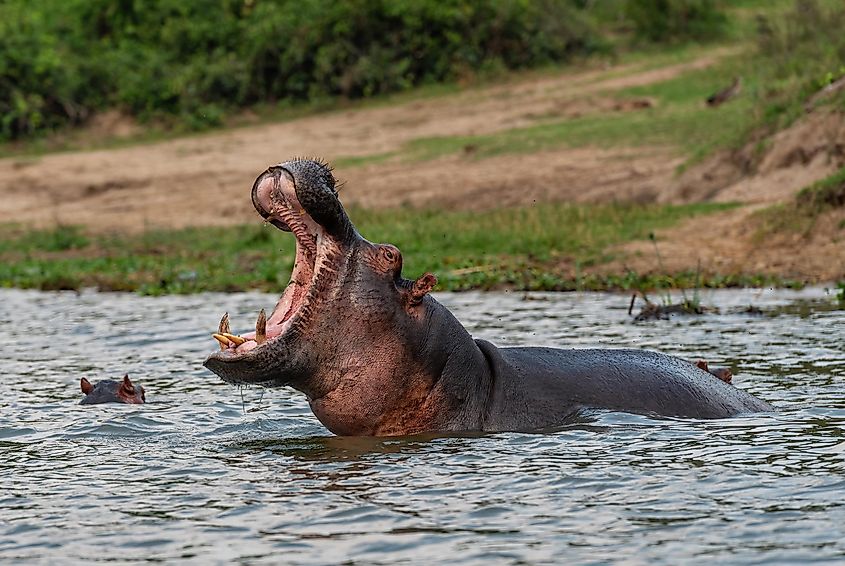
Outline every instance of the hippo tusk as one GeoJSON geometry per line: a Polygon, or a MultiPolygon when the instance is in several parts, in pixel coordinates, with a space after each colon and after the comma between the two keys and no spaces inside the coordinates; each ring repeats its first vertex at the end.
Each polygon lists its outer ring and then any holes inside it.
{"type": "Polygon", "coordinates": [[[228,311],[226,312],[221,319],[219,326],[218,333],[222,335],[227,334],[231,332],[230,328],[228,311]]]}
{"type": "Polygon", "coordinates": [[[231,342],[238,346],[246,342],[246,339],[239,336],[234,335],[230,333],[222,333],[222,336],[229,340],[231,342]]]}
{"type": "Polygon", "coordinates": [[[256,323],[255,332],[255,342],[260,345],[266,341],[266,314],[264,309],[261,309],[258,316],[256,323]]]}
{"type": "Polygon", "coordinates": [[[215,333],[211,336],[219,342],[221,350],[227,349],[231,344],[227,338],[220,334],[215,333]]]}

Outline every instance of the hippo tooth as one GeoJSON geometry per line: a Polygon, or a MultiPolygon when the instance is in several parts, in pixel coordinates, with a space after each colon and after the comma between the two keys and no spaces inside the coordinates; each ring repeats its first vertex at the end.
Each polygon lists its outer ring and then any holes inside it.
{"type": "Polygon", "coordinates": [[[231,343],[227,338],[220,334],[215,333],[211,336],[218,341],[220,346],[221,350],[225,350],[229,347],[231,343]]]}
{"type": "Polygon", "coordinates": [[[226,312],[221,319],[219,326],[218,333],[222,335],[223,334],[227,334],[231,332],[230,328],[228,311],[226,312]]]}
{"type": "Polygon", "coordinates": [[[231,342],[238,346],[242,344],[247,341],[245,339],[239,336],[234,335],[230,333],[222,333],[222,336],[229,340],[231,342]]]}
{"type": "Polygon", "coordinates": [[[256,323],[255,342],[260,345],[266,341],[266,314],[264,309],[261,309],[258,316],[256,323]]]}

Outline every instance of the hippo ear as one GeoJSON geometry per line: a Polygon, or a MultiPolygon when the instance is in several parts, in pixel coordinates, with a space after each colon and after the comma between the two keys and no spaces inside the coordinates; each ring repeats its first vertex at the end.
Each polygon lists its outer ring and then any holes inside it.
{"type": "Polygon", "coordinates": [[[81,390],[83,394],[88,395],[94,388],[92,384],[85,378],[83,377],[80,382],[81,390]]]}
{"type": "Polygon", "coordinates": [[[424,274],[416,280],[413,283],[409,291],[409,300],[410,304],[415,305],[420,303],[425,295],[429,293],[437,284],[437,279],[435,275],[429,272],[424,274]]]}
{"type": "Polygon", "coordinates": [[[132,394],[134,394],[134,387],[131,381],[128,376],[128,374],[125,374],[123,379],[122,386],[124,389],[132,394]]]}

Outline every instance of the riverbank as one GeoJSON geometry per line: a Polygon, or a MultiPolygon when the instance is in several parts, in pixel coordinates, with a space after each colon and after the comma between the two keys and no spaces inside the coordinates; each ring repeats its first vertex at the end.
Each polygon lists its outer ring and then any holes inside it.
{"type": "MultiPolygon", "coordinates": [[[[616,267],[628,257],[621,247],[630,241],[649,241],[654,231],[735,210],[735,205],[706,203],[685,205],[578,205],[559,203],[476,212],[404,209],[382,211],[351,209],[350,215],[363,235],[374,242],[394,242],[403,252],[405,277],[414,278],[429,270],[438,276],[440,290],[497,289],[562,291],[577,290],[647,290],[673,287],[778,286],[799,287],[804,279],[789,279],[770,273],[738,270],[728,273],[682,267],[668,271],[659,250],[665,244],[652,241],[651,268],[616,267]]],[[[88,234],[80,227],[64,226],[38,232],[8,225],[0,231],[0,286],[55,290],[94,287],[106,291],[132,291],[150,295],[211,291],[278,290],[286,286],[294,255],[294,238],[270,226],[255,222],[249,225],[148,231],[138,234],[88,234]]]]}
{"type": "Polygon", "coordinates": [[[794,48],[774,26],[769,43],[728,42],[720,46],[691,46],[573,67],[514,74],[494,83],[406,94],[331,111],[186,137],[126,146],[104,130],[92,149],[14,155],[0,160],[0,285],[50,289],[89,287],[157,293],[278,288],[287,281],[293,241],[260,226],[248,195],[252,180],[269,165],[296,155],[319,155],[334,165],[343,186],[340,196],[366,238],[398,244],[405,254],[407,273],[437,272],[443,289],[619,289],[695,285],[795,285],[845,280],[845,209],[839,197],[845,163],[845,94],[818,96],[839,79],[837,68],[820,75],[831,61],[802,43],[794,48]],[[716,108],[705,104],[708,96],[730,84],[739,75],[743,89],[716,108]],[[776,69],[793,67],[797,56],[813,63],[806,76],[777,76],[776,69]],[[820,183],[833,188],[809,207],[798,194],[820,183]]]}

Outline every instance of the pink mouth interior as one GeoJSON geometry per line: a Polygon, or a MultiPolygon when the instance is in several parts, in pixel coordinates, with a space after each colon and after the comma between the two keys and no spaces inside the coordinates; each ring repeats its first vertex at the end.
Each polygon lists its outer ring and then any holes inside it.
{"type": "MultiPolygon", "coordinates": [[[[279,180],[269,176],[263,180],[257,189],[258,201],[263,208],[270,213],[266,220],[279,220],[289,227],[296,238],[296,255],[290,281],[267,320],[265,334],[268,342],[284,334],[293,322],[296,315],[305,302],[309,290],[315,279],[315,271],[317,248],[322,235],[322,228],[307,215],[296,196],[293,184],[283,175],[279,180]]],[[[230,353],[241,354],[252,350],[260,345],[255,341],[255,331],[253,331],[239,335],[247,341],[238,346],[230,344],[226,351],[230,353]]]]}

